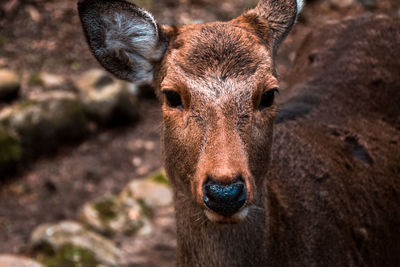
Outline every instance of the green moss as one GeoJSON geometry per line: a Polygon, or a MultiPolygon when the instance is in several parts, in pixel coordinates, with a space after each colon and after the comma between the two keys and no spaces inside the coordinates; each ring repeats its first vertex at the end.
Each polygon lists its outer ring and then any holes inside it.
{"type": "Polygon", "coordinates": [[[117,214],[116,208],[117,210],[116,202],[114,198],[110,198],[103,201],[100,201],[96,203],[93,205],[94,209],[98,212],[100,220],[105,223],[106,223],[116,218],[117,214]]]}
{"type": "Polygon", "coordinates": [[[88,131],[88,121],[84,110],[81,104],[77,100],[73,99],[64,99],[62,103],[59,106],[61,107],[57,110],[53,111],[55,119],[54,120],[56,128],[60,130],[59,134],[62,139],[72,139],[79,138],[85,135],[88,131]],[[67,128],[68,132],[65,131],[65,128],[67,128]]]}
{"type": "Polygon", "coordinates": [[[140,211],[141,214],[148,218],[153,218],[154,216],[154,212],[152,208],[143,200],[141,199],[139,199],[137,200],[141,210],[140,211]]]}
{"type": "Polygon", "coordinates": [[[45,87],[45,83],[42,78],[40,74],[41,73],[36,73],[32,74],[28,82],[29,86],[36,86],[45,87]]]}
{"type": "Polygon", "coordinates": [[[143,227],[144,223],[142,216],[141,214],[139,220],[135,220],[127,219],[127,221],[123,229],[123,234],[128,237],[136,235],[137,231],[143,227]]]}
{"type": "Polygon", "coordinates": [[[22,149],[21,145],[18,141],[18,140],[12,137],[4,128],[0,126],[0,165],[18,161],[21,159],[22,155],[22,149]]]}
{"type": "Polygon", "coordinates": [[[5,37],[0,35],[0,47],[2,47],[8,43],[10,41],[5,37]]]}
{"type": "Polygon", "coordinates": [[[77,120],[82,121],[86,121],[86,118],[83,106],[76,100],[64,100],[63,106],[63,109],[68,116],[64,116],[68,119],[72,119],[72,121],[76,122],[77,120]]]}
{"type": "Polygon", "coordinates": [[[150,175],[149,179],[154,182],[160,184],[166,185],[169,186],[169,182],[164,172],[162,171],[161,171],[154,174],[150,175]]]}
{"type": "Polygon", "coordinates": [[[95,267],[99,265],[99,262],[95,258],[94,253],[86,249],[78,247],[73,245],[68,244],[61,247],[56,253],[45,256],[42,261],[46,267],[95,267]]]}
{"type": "Polygon", "coordinates": [[[18,103],[18,107],[21,109],[23,109],[36,105],[38,102],[34,100],[29,99],[25,99],[23,100],[18,103]]]}
{"type": "Polygon", "coordinates": [[[78,62],[72,62],[70,65],[71,70],[76,71],[80,69],[81,67],[80,63],[78,62]]]}
{"type": "Polygon", "coordinates": [[[124,228],[123,234],[128,237],[133,237],[137,233],[140,228],[141,224],[140,226],[136,225],[129,225],[125,230],[124,228]]]}
{"type": "Polygon", "coordinates": [[[7,233],[11,233],[13,231],[14,227],[14,224],[13,226],[12,222],[5,220],[1,221],[3,222],[0,221],[0,230],[5,231],[7,233]]]}

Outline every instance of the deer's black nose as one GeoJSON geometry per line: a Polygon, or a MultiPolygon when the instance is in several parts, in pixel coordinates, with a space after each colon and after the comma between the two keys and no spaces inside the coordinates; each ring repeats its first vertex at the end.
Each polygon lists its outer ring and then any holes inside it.
{"type": "Polygon", "coordinates": [[[216,182],[209,178],[203,186],[203,200],[206,206],[215,212],[224,216],[228,217],[238,212],[240,209],[246,202],[246,186],[244,182],[240,179],[236,179],[236,182],[228,184],[221,184],[216,182]]]}

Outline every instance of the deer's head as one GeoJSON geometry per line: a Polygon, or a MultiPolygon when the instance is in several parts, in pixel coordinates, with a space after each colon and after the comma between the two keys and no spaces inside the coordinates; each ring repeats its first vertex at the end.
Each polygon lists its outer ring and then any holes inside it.
{"type": "Polygon", "coordinates": [[[130,3],[120,0],[85,0],[79,2],[79,11],[84,30],[91,50],[100,63],[109,71],[119,78],[138,83],[151,82],[162,103],[163,121],[162,131],[164,164],[173,185],[177,199],[181,198],[195,200],[210,220],[222,223],[238,222],[244,219],[257,191],[264,181],[268,169],[276,108],[273,95],[279,90],[274,60],[278,47],[290,30],[302,5],[302,0],[261,0],[257,7],[230,21],[172,27],[157,24],[152,15],[130,3]]]}

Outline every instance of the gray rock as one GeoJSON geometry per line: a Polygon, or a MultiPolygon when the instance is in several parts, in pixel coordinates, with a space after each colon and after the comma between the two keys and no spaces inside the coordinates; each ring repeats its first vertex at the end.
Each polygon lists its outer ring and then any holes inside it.
{"type": "Polygon", "coordinates": [[[43,267],[43,265],[31,259],[24,257],[16,255],[12,255],[2,254],[4,255],[0,255],[0,266],[3,267],[43,267]]]}
{"type": "Polygon", "coordinates": [[[89,227],[100,233],[108,235],[116,235],[123,234],[128,236],[136,234],[141,235],[150,233],[152,229],[151,228],[150,219],[152,212],[149,208],[142,203],[133,199],[125,200],[127,199],[121,199],[117,197],[110,197],[85,204],[80,212],[79,217],[80,221],[89,227]]]}
{"type": "Polygon", "coordinates": [[[132,199],[142,201],[148,206],[153,209],[160,207],[164,207],[172,205],[173,197],[172,192],[169,186],[168,181],[163,171],[155,173],[144,179],[139,180],[135,180],[128,184],[121,194],[119,199],[125,200],[132,199]]]}
{"type": "Polygon", "coordinates": [[[9,131],[19,138],[25,149],[31,151],[44,151],[51,150],[57,147],[61,142],[80,139],[88,133],[88,122],[82,106],[77,97],[71,93],[54,91],[54,92],[39,95],[33,98],[21,101],[12,106],[7,107],[0,112],[0,123],[9,131]]]}
{"type": "Polygon", "coordinates": [[[118,262],[121,255],[121,252],[112,241],[101,236],[87,229],[77,222],[67,221],[56,224],[44,224],[37,227],[31,234],[30,243],[33,252],[40,253],[40,248],[46,248],[47,251],[50,248],[56,253],[66,247],[73,248],[80,248],[91,252],[95,259],[100,263],[109,266],[118,266],[118,262]]]}
{"type": "Polygon", "coordinates": [[[153,215],[155,209],[172,205],[172,192],[170,188],[164,172],[160,171],[151,175],[144,179],[134,181],[128,184],[118,196],[105,197],[105,198],[85,204],[78,215],[80,221],[92,229],[100,233],[110,235],[149,235],[152,231],[152,226],[151,222],[153,215]]]}
{"type": "Polygon", "coordinates": [[[62,76],[46,72],[42,72],[38,73],[35,73],[30,76],[29,81],[29,85],[32,86],[38,86],[44,88],[52,88],[60,86],[65,82],[65,80],[62,76]]]}
{"type": "Polygon", "coordinates": [[[335,7],[340,8],[346,8],[352,6],[357,3],[357,0],[328,0],[329,4],[335,7]]]}
{"type": "Polygon", "coordinates": [[[85,73],[75,82],[82,102],[88,114],[95,120],[100,123],[105,124],[112,123],[119,120],[127,120],[131,121],[138,118],[138,109],[136,97],[131,91],[136,91],[136,86],[113,78],[110,74],[100,69],[94,69],[85,73]]]}
{"type": "Polygon", "coordinates": [[[18,95],[21,83],[18,75],[12,71],[5,69],[0,69],[0,101],[5,100],[9,100],[16,97],[18,95]]]}

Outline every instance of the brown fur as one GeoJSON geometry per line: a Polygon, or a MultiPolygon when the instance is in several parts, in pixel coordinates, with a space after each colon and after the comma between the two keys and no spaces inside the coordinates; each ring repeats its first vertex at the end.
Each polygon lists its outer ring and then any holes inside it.
{"type": "Polygon", "coordinates": [[[283,94],[282,109],[277,119],[273,156],[268,183],[269,239],[270,243],[268,251],[281,260],[287,259],[289,265],[310,266],[314,265],[335,266],[398,266],[400,258],[400,164],[400,129],[399,125],[400,113],[399,99],[400,95],[400,20],[369,15],[325,25],[312,33],[303,44],[296,62],[289,92],[283,94]]]}
{"type": "MultiPolygon", "coordinates": [[[[277,105],[260,110],[258,106],[263,92],[278,87],[275,69],[275,54],[280,43],[288,33],[296,18],[296,1],[265,1],[233,21],[175,27],[164,26],[159,28],[161,44],[169,43],[161,63],[154,62],[154,86],[162,103],[163,120],[162,135],[164,165],[174,189],[178,237],[177,266],[395,266],[400,260],[400,182],[399,116],[400,24],[398,19],[363,17],[326,26],[316,30],[304,43],[296,63],[290,89],[282,97],[282,109],[277,115],[277,105]],[[228,183],[239,174],[247,185],[249,215],[245,218],[207,217],[204,212],[202,185],[209,175],[221,183],[228,183]],[[173,90],[181,96],[183,107],[178,109],[168,105],[160,90],[173,90]],[[273,126],[275,118],[277,123],[273,146],[273,126]]],[[[80,13],[88,39],[99,38],[92,34],[91,24],[101,25],[101,14],[106,14],[108,0],[104,0],[104,7],[89,0],[80,3],[80,13]],[[86,18],[91,7],[98,15],[86,18]]],[[[108,63],[102,57],[95,53],[101,64],[108,63]]],[[[126,66],[122,65],[121,73],[127,73],[126,66]]],[[[95,39],[95,43],[102,45],[102,40],[95,39]]],[[[121,77],[119,70],[115,74],[121,77]]]]}

